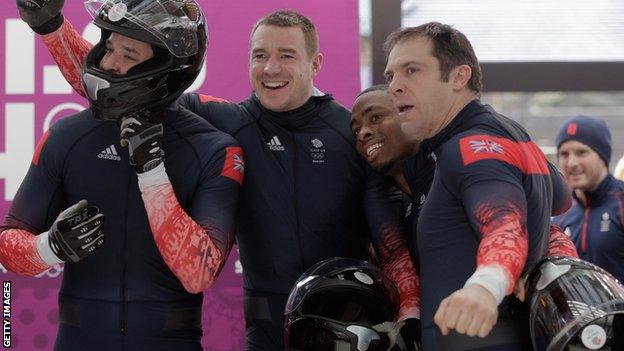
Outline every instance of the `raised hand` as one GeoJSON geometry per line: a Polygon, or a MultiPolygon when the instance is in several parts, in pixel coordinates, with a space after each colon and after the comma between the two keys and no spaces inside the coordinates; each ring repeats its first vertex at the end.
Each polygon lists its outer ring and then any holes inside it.
{"type": "Polygon", "coordinates": [[[140,113],[136,113],[129,117],[124,119],[121,124],[121,145],[129,148],[130,163],[134,167],[137,174],[143,173],[155,168],[164,161],[164,152],[162,149],[163,125],[159,123],[151,123],[147,117],[140,113]]]}
{"type": "Polygon", "coordinates": [[[63,19],[61,12],[64,4],[64,0],[16,0],[17,7],[21,18],[25,22],[38,34],[47,34],[53,32],[61,26],[63,19]]]}

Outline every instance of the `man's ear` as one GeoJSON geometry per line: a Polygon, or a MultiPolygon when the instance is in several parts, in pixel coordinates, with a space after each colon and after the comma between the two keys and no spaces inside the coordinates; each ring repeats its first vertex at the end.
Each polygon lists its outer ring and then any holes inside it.
{"type": "Polygon", "coordinates": [[[317,53],[315,57],[313,58],[312,63],[313,74],[316,75],[320,72],[322,66],[323,60],[323,54],[321,53],[317,53]]]}
{"type": "Polygon", "coordinates": [[[472,70],[469,65],[461,65],[454,67],[451,73],[453,85],[454,90],[458,91],[463,89],[467,85],[470,80],[472,76],[472,70]]]}

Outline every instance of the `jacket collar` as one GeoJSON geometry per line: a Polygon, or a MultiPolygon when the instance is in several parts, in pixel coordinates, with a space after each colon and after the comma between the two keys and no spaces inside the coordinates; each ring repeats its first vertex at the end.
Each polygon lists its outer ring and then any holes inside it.
{"type": "MultiPolygon", "coordinates": [[[[584,193],[585,197],[588,201],[590,207],[595,207],[599,205],[604,202],[607,197],[609,192],[613,185],[615,178],[609,173],[598,186],[594,191],[585,191],[584,193]]],[[[585,207],[586,207],[585,203],[578,198],[575,191],[573,195],[577,202],[585,207]]]]}
{"type": "Polygon", "coordinates": [[[263,106],[255,93],[250,97],[251,103],[249,105],[253,111],[252,112],[256,118],[267,118],[273,122],[288,130],[291,130],[299,128],[309,123],[317,115],[316,110],[324,101],[333,100],[333,97],[329,94],[325,94],[316,88],[314,88],[313,94],[305,104],[293,110],[281,112],[277,112],[270,110],[263,106]]]}
{"type": "Polygon", "coordinates": [[[428,139],[424,140],[421,146],[426,152],[428,154],[434,151],[443,144],[457,134],[469,129],[472,125],[469,121],[470,117],[477,114],[482,111],[485,107],[478,99],[474,99],[467,104],[448,125],[435,135],[428,139]]]}

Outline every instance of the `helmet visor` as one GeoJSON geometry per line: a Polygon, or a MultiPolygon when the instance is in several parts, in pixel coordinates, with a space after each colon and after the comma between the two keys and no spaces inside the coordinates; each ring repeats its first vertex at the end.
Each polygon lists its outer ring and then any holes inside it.
{"type": "Polygon", "coordinates": [[[563,260],[550,260],[556,264],[547,262],[539,267],[539,271],[534,275],[531,286],[531,317],[530,328],[535,349],[554,351],[569,349],[574,349],[574,345],[584,344],[588,349],[615,350],[611,345],[620,344],[624,341],[613,336],[623,335],[622,324],[622,314],[624,314],[624,289],[617,280],[598,268],[584,262],[567,259],[563,260]],[[558,275],[557,270],[563,274],[558,275]]]}
{"type": "Polygon", "coordinates": [[[159,44],[165,47],[176,57],[187,57],[198,53],[198,38],[197,34],[200,12],[195,2],[186,0],[87,0],[84,7],[96,21],[100,21],[119,29],[119,33],[124,35],[124,29],[132,30],[141,29],[146,31],[159,42],[151,44],[159,44]]]}

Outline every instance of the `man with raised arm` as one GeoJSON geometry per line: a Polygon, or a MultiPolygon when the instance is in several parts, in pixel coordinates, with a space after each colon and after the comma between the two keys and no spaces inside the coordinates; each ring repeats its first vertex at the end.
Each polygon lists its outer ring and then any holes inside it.
{"type": "Polygon", "coordinates": [[[242,151],[233,138],[215,129],[202,119],[177,105],[176,100],[197,76],[204,58],[206,39],[204,17],[194,0],[172,3],[165,0],[123,0],[102,4],[90,2],[88,7],[103,37],[88,53],[81,76],[91,109],[60,120],[44,135],[38,145],[31,165],[0,231],[0,261],[9,270],[32,276],[59,262],[66,262],[62,285],[59,295],[59,323],[55,350],[201,350],[201,320],[202,292],[214,282],[227,258],[233,241],[235,208],[243,175],[242,151]],[[106,214],[106,223],[100,213],[106,214]]]}

